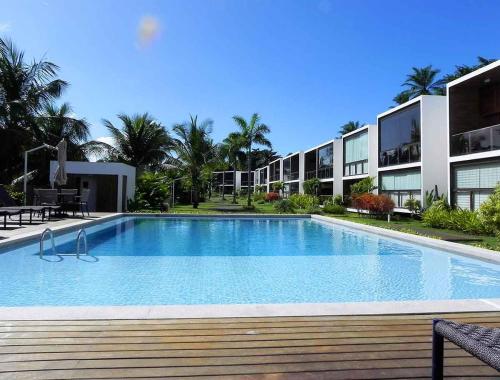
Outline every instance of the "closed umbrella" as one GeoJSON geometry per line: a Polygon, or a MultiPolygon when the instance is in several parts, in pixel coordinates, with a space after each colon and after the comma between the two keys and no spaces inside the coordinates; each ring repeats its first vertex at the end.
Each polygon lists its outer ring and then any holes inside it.
{"type": "Polygon", "coordinates": [[[54,181],[59,185],[65,185],[67,182],[67,176],[65,166],[67,159],[67,142],[63,139],[57,144],[58,156],[58,166],[55,173],[54,177],[54,181]]]}

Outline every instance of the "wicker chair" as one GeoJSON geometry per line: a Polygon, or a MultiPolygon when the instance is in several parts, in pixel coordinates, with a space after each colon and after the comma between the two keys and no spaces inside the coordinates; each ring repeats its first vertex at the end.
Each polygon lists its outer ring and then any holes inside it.
{"type": "Polygon", "coordinates": [[[459,323],[447,320],[437,319],[433,320],[432,361],[432,380],[443,379],[443,370],[444,338],[445,338],[498,371],[500,371],[500,328],[488,328],[476,325],[459,323]]]}

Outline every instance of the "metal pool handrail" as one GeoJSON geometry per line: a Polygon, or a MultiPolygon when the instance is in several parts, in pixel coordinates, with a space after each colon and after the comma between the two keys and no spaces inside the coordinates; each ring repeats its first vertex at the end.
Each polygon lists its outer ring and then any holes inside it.
{"type": "Polygon", "coordinates": [[[54,255],[65,256],[76,256],[78,259],[80,256],[80,242],[83,238],[83,255],[88,255],[88,251],[87,236],[86,232],[84,228],[80,229],[77,235],[76,242],[76,254],[72,253],[57,253],[55,247],[55,243],[53,231],[49,228],[46,228],[42,233],[40,239],[40,248],[39,257],[43,259],[44,247],[44,239],[48,233],[51,239],[52,250],[54,255]]]}
{"type": "Polygon", "coordinates": [[[77,250],[76,253],[77,258],[79,258],[80,254],[80,242],[83,238],[84,250],[84,255],[88,255],[87,235],[85,229],[83,228],[79,230],[76,241],[77,250]]]}
{"type": "Polygon", "coordinates": [[[50,235],[52,248],[53,254],[56,254],[54,238],[53,232],[50,228],[46,228],[42,233],[41,235],[40,242],[40,248],[39,257],[42,258],[43,258],[44,246],[44,240],[46,235],[48,234],[50,235]]]}

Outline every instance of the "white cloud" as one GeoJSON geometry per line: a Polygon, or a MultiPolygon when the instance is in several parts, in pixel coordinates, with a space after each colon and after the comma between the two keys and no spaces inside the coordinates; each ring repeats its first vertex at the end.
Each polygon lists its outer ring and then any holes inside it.
{"type": "Polygon", "coordinates": [[[11,24],[8,22],[0,22],[0,33],[9,32],[11,29],[11,24]]]}
{"type": "Polygon", "coordinates": [[[96,138],[96,141],[102,142],[108,144],[112,146],[114,145],[113,143],[114,141],[112,137],[108,136],[104,136],[96,138]]]}
{"type": "Polygon", "coordinates": [[[156,17],[150,16],[143,16],[140,21],[137,32],[138,41],[139,47],[144,48],[150,45],[153,41],[157,39],[160,33],[161,26],[159,21],[156,17]]]}

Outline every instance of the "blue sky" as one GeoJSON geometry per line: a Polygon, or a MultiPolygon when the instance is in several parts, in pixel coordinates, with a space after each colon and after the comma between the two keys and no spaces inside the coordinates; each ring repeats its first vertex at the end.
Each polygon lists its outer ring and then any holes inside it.
{"type": "Polygon", "coordinates": [[[374,122],[377,115],[389,107],[411,67],[432,64],[445,72],[452,71],[455,64],[474,64],[477,55],[493,58],[500,58],[500,3],[496,0],[469,1],[273,0],[232,0],[120,1],[74,0],[8,1],[0,0],[0,36],[11,38],[30,57],[45,57],[61,66],[60,77],[72,84],[62,99],[71,103],[77,115],[86,118],[92,125],[91,131],[94,138],[107,136],[100,119],[106,118],[116,122],[116,113],[150,113],[167,127],[188,119],[189,113],[214,120],[214,139],[221,140],[235,128],[231,117],[236,114],[247,117],[257,111],[272,130],[270,137],[276,150],[282,154],[311,147],[336,136],[339,126],[348,121],[374,122]],[[148,46],[140,46],[137,33],[141,20],[148,16],[155,18],[161,31],[148,46]]]}

